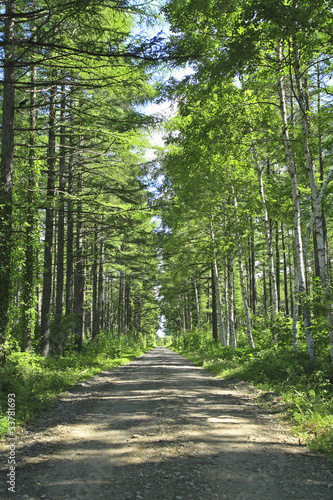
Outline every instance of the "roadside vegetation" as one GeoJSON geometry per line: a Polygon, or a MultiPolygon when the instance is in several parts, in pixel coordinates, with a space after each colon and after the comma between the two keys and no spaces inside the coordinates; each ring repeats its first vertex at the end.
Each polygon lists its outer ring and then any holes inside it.
{"type": "Polygon", "coordinates": [[[142,336],[135,341],[124,336],[116,338],[103,334],[95,341],[89,340],[84,343],[80,353],[69,351],[62,356],[46,358],[32,352],[13,352],[8,356],[6,366],[0,367],[0,386],[2,406],[2,414],[0,418],[0,437],[7,435],[8,425],[7,411],[6,405],[8,394],[15,394],[16,426],[18,431],[25,423],[30,423],[38,416],[50,408],[59,394],[66,391],[69,387],[81,381],[85,380],[102,371],[118,367],[131,361],[153,347],[154,343],[153,338],[147,339],[142,336]]]}
{"type": "Polygon", "coordinates": [[[333,370],[328,356],[318,356],[314,364],[310,363],[305,346],[301,347],[297,353],[278,343],[274,346],[263,343],[254,349],[249,348],[246,344],[246,339],[240,340],[238,348],[223,346],[214,342],[210,333],[202,333],[192,332],[179,334],[174,337],[169,347],[193,362],[212,372],[223,379],[239,379],[247,381],[263,391],[259,400],[264,404],[270,406],[272,412],[279,412],[283,419],[288,418],[291,422],[294,430],[300,439],[300,443],[306,444],[313,450],[324,454],[333,462],[333,370]]]}

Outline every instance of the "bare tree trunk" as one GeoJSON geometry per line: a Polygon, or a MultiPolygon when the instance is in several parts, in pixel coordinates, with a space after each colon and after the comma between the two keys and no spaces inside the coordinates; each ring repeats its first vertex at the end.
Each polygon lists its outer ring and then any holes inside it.
{"type": "Polygon", "coordinates": [[[228,304],[229,316],[229,320],[231,340],[233,347],[237,347],[237,340],[235,326],[235,320],[234,297],[234,270],[233,259],[231,256],[228,260],[228,298],[229,306],[228,304]]]}
{"type": "Polygon", "coordinates": [[[60,122],[60,145],[59,152],[60,156],[59,161],[59,193],[58,202],[59,204],[58,215],[57,248],[57,272],[56,295],[55,321],[57,340],[57,347],[59,352],[62,353],[63,344],[62,331],[63,302],[64,288],[64,256],[65,234],[65,199],[64,195],[66,183],[65,173],[66,163],[66,134],[65,122],[66,118],[65,114],[66,108],[65,83],[63,82],[61,86],[61,99],[60,122]]]}
{"type": "Polygon", "coordinates": [[[305,90],[307,83],[303,86],[298,48],[296,37],[294,35],[292,39],[293,49],[293,60],[300,113],[302,126],[304,154],[309,177],[312,201],[312,208],[314,216],[314,225],[316,240],[316,254],[318,258],[319,271],[321,284],[326,296],[327,304],[327,319],[329,335],[329,342],[331,358],[333,364],[333,321],[331,300],[330,293],[330,282],[328,272],[328,267],[326,259],[327,255],[325,244],[325,234],[320,201],[321,199],[316,177],[315,164],[310,148],[310,124],[308,118],[308,94],[305,90]]]}
{"type": "Polygon", "coordinates": [[[285,307],[285,315],[289,317],[289,310],[288,289],[288,283],[287,264],[286,249],[285,245],[284,226],[282,222],[281,224],[281,236],[282,240],[283,258],[283,262],[284,282],[284,287],[285,307]]]}
{"type": "MultiPolygon", "coordinates": [[[[73,309],[75,320],[75,344],[78,351],[81,352],[84,330],[84,292],[85,284],[83,258],[83,228],[82,205],[81,200],[78,200],[77,205],[76,239],[76,250],[75,261],[76,259],[74,282],[74,311],[73,309]]],[[[83,178],[81,168],[82,166],[80,161],[77,184],[77,196],[79,197],[81,193],[83,185],[83,178]]]]}
{"type": "MultiPolygon", "coordinates": [[[[52,282],[52,260],[53,240],[54,218],[54,200],[55,178],[55,142],[56,110],[55,103],[57,92],[57,88],[55,84],[51,89],[50,94],[49,129],[48,155],[47,159],[48,169],[47,194],[47,203],[45,221],[44,259],[43,291],[42,300],[41,323],[42,351],[44,357],[48,356],[50,351],[51,319],[52,282]]],[[[56,76],[54,72],[53,79],[56,76]]]]}
{"type": "Polygon", "coordinates": [[[264,308],[265,314],[267,315],[268,306],[267,305],[267,294],[266,275],[266,265],[265,256],[263,256],[263,290],[264,308]]]}
{"type": "MultiPolygon", "coordinates": [[[[67,212],[67,222],[66,255],[66,316],[73,315],[73,294],[74,272],[74,221],[73,212],[74,204],[73,200],[74,184],[74,138],[73,136],[74,132],[72,127],[69,142],[68,178],[68,189],[67,212]]],[[[73,103],[70,101],[70,121],[72,121],[72,112],[71,108],[73,103]]]]}
{"type": "Polygon", "coordinates": [[[211,279],[212,301],[212,330],[213,338],[217,343],[218,341],[218,322],[217,315],[216,298],[216,294],[215,273],[214,264],[212,261],[211,266],[211,279]]]}
{"type": "Polygon", "coordinates": [[[234,193],[234,203],[236,214],[236,243],[238,251],[238,256],[239,270],[241,289],[244,309],[246,322],[248,341],[251,348],[255,347],[253,338],[252,333],[250,312],[249,307],[246,289],[245,282],[243,263],[242,251],[239,232],[238,223],[238,205],[236,197],[234,193]]]}
{"type": "Polygon", "coordinates": [[[276,253],[276,279],[277,299],[278,311],[280,311],[280,303],[281,299],[280,292],[280,261],[279,240],[279,231],[278,224],[276,221],[275,228],[275,241],[276,249],[275,247],[276,253]]]}
{"type": "Polygon", "coordinates": [[[216,255],[215,240],[215,235],[212,221],[210,221],[210,233],[213,245],[213,264],[215,276],[215,287],[218,311],[218,324],[220,343],[225,344],[224,320],[223,310],[222,305],[222,300],[220,282],[220,278],[218,268],[216,255]]]}
{"type": "Polygon", "coordinates": [[[228,281],[228,277],[229,263],[230,258],[225,256],[224,257],[224,293],[225,315],[225,345],[229,347],[230,339],[230,320],[229,297],[230,289],[228,281]]]}
{"type": "Polygon", "coordinates": [[[200,331],[200,326],[201,328],[200,319],[200,308],[199,295],[198,290],[197,281],[194,277],[193,282],[195,294],[196,309],[197,319],[197,327],[199,333],[200,331]]]}
{"type": "MultiPolygon", "coordinates": [[[[260,195],[264,218],[265,235],[266,239],[267,248],[268,256],[269,272],[271,287],[270,286],[272,298],[271,307],[273,313],[276,314],[278,313],[278,298],[276,276],[274,267],[273,248],[273,238],[271,228],[269,222],[268,212],[267,207],[264,189],[263,178],[263,170],[258,158],[255,139],[254,141],[254,136],[250,118],[249,117],[250,128],[252,139],[252,152],[258,176],[259,184],[259,189],[260,195]]],[[[268,164],[269,166],[269,160],[267,160],[268,164]]]]}
{"type": "Polygon", "coordinates": [[[38,183],[35,158],[36,154],[36,90],[37,68],[34,63],[31,70],[30,115],[29,157],[29,161],[27,187],[27,214],[25,236],[25,257],[22,288],[22,313],[21,317],[22,331],[22,351],[29,350],[31,346],[31,339],[34,335],[36,316],[37,293],[36,286],[37,258],[36,248],[37,244],[38,216],[38,211],[35,206],[35,193],[37,189],[38,183]]]}
{"type": "Polygon", "coordinates": [[[123,327],[123,311],[122,313],[123,305],[123,273],[120,269],[119,276],[119,281],[118,302],[118,335],[119,337],[122,333],[123,327]]]}
{"type": "Polygon", "coordinates": [[[315,221],[314,225],[315,229],[320,277],[324,290],[327,288],[327,279],[328,281],[324,234],[321,210],[319,199],[319,193],[316,176],[315,165],[310,149],[309,138],[310,137],[306,98],[303,86],[299,58],[297,42],[295,37],[293,37],[293,59],[296,83],[297,91],[297,98],[299,103],[302,128],[304,155],[309,177],[312,201],[312,207],[315,217],[315,221]]]}
{"type": "Polygon", "coordinates": [[[103,273],[104,261],[104,235],[101,236],[100,247],[100,255],[99,266],[98,289],[98,295],[97,314],[99,321],[99,322],[98,329],[99,327],[98,333],[102,328],[103,330],[103,316],[104,294],[104,277],[103,273]]]}
{"type": "MultiPolygon", "coordinates": [[[[287,106],[285,88],[284,77],[282,74],[279,78],[280,108],[283,125],[282,135],[285,148],[288,167],[291,182],[293,202],[294,227],[294,231],[296,250],[297,272],[298,278],[298,288],[303,311],[303,316],[306,338],[307,350],[312,363],[315,359],[315,352],[313,338],[312,334],[309,308],[306,299],[305,263],[304,261],[303,246],[301,227],[301,217],[296,167],[294,160],[289,136],[287,116],[287,106]]],[[[279,43],[278,51],[280,63],[282,61],[282,47],[279,43]]]]}
{"type": "Polygon", "coordinates": [[[255,252],[254,237],[252,233],[251,240],[251,272],[252,280],[251,278],[252,284],[252,296],[253,300],[252,311],[254,315],[256,314],[257,310],[257,298],[256,283],[255,262],[255,252]]]}
{"type": "Polygon", "coordinates": [[[2,344],[4,340],[8,319],[8,310],[10,302],[11,290],[11,264],[12,242],[12,201],[13,179],[14,149],[14,112],[15,90],[15,57],[13,41],[14,41],[14,18],[15,0],[7,0],[5,8],[4,45],[3,84],[3,92],[2,137],[0,193],[0,343],[2,344]]]}
{"type": "Polygon", "coordinates": [[[92,274],[92,286],[93,284],[92,291],[92,337],[93,339],[98,335],[99,331],[99,325],[98,306],[97,304],[98,300],[97,295],[98,297],[98,279],[97,272],[98,250],[98,231],[97,224],[95,224],[94,231],[93,255],[92,274]]]}

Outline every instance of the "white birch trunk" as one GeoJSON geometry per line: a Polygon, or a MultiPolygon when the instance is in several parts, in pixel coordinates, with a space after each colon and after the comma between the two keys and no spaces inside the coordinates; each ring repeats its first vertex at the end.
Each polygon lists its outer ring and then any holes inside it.
{"type": "Polygon", "coordinates": [[[292,327],[293,349],[295,351],[297,351],[298,338],[297,327],[297,323],[299,308],[299,304],[297,298],[299,293],[298,278],[298,273],[296,268],[296,272],[294,288],[294,295],[295,297],[293,305],[293,310],[292,327]]]}
{"type": "Polygon", "coordinates": [[[297,42],[294,36],[293,38],[293,59],[297,91],[297,98],[299,103],[302,128],[302,132],[304,143],[304,155],[310,183],[312,203],[312,208],[315,220],[314,223],[319,265],[320,277],[323,288],[326,289],[328,278],[324,235],[321,210],[319,197],[320,195],[316,178],[315,165],[310,149],[309,140],[309,124],[307,114],[306,98],[304,92],[300,67],[297,42]]]}
{"type": "Polygon", "coordinates": [[[248,341],[251,348],[255,347],[253,338],[252,333],[250,313],[247,295],[245,282],[243,262],[242,251],[238,226],[238,207],[237,198],[233,192],[234,200],[234,204],[236,212],[236,243],[238,251],[238,255],[239,271],[240,278],[241,290],[246,321],[248,341]]]}
{"type": "Polygon", "coordinates": [[[229,304],[228,308],[229,312],[229,319],[230,331],[232,346],[237,348],[237,340],[235,326],[235,322],[234,299],[234,271],[233,260],[231,257],[228,261],[228,300],[229,304]]]}
{"type": "MultiPolygon", "coordinates": [[[[301,231],[300,206],[296,167],[293,156],[289,135],[287,117],[287,105],[284,78],[282,74],[279,79],[280,108],[283,125],[282,133],[289,173],[291,182],[293,207],[294,225],[294,232],[296,248],[296,256],[299,294],[301,303],[303,308],[303,315],[306,338],[307,350],[311,361],[315,361],[315,352],[311,328],[309,309],[306,300],[305,261],[304,263],[303,244],[301,231]]],[[[278,45],[278,51],[279,61],[282,62],[282,51],[281,44],[278,45]]]]}
{"type": "Polygon", "coordinates": [[[229,347],[230,335],[230,327],[229,308],[229,295],[230,289],[228,285],[228,264],[227,259],[228,258],[224,257],[224,293],[225,315],[225,345],[229,347]]]}
{"type": "Polygon", "coordinates": [[[252,149],[253,156],[256,168],[258,175],[260,196],[264,214],[264,220],[265,232],[268,255],[269,270],[270,276],[272,299],[272,311],[274,314],[278,314],[278,303],[277,284],[274,264],[273,253],[273,248],[272,233],[269,222],[267,206],[266,202],[263,182],[262,169],[259,163],[256,147],[256,144],[254,139],[252,126],[250,116],[249,121],[251,135],[252,149]]]}
{"type": "Polygon", "coordinates": [[[309,177],[311,192],[313,216],[318,258],[320,279],[328,303],[327,314],[327,318],[329,334],[329,340],[331,359],[333,364],[333,322],[332,309],[330,295],[330,282],[329,278],[327,260],[322,213],[321,208],[321,193],[319,193],[315,169],[315,163],[312,156],[309,143],[310,129],[307,112],[306,99],[303,86],[302,79],[297,41],[294,35],[292,40],[293,44],[293,59],[297,90],[300,112],[304,145],[304,154],[309,177]]]}
{"type": "Polygon", "coordinates": [[[195,279],[192,281],[194,282],[195,296],[196,304],[197,320],[197,324],[198,332],[200,332],[201,325],[200,322],[200,306],[198,290],[197,284],[197,280],[195,279]]]}

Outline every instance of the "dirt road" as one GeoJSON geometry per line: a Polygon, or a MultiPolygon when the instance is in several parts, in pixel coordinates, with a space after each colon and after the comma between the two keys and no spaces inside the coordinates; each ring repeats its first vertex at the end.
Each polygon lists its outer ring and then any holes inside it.
{"type": "Polygon", "coordinates": [[[311,453],[299,443],[283,425],[277,423],[276,419],[257,404],[255,397],[245,391],[244,384],[219,380],[166,348],[157,348],[123,367],[100,374],[74,388],[70,393],[57,402],[50,414],[27,431],[17,449],[18,468],[15,494],[8,494],[3,480],[3,498],[58,499],[123,499],[148,500],[217,499],[240,500],[252,499],[279,500],[299,499],[324,500],[333,498],[333,471],[326,460],[311,453]]]}

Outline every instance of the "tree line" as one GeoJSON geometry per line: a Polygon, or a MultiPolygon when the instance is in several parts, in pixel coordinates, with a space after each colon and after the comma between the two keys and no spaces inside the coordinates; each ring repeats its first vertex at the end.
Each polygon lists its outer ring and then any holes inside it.
{"type": "Polygon", "coordinates": [[[312,363],[318,352],[333,359],[332,278],[331,262],[332,174],[332,4],[328,1],[287,2],[278,0],[269,3],[257,0],[221,2],[215,0],[203,1],[166,1],[164,12],[171,25],[170,55],[186,54],[193,73],[178,82],[172,78],[162,92],[177,102],[177,114],[167,125],[167,150],[160,155],[160,170],[156,173],[164,176],[160,196],[161,216],[160,244],[163,266],[161,281],[162,304],[168,329],[172,331],[211,328],[214,338],[223,344],[237,346],[238,337],[252,347],[264,343],[295,349],[306,349],[312,363]]]}
{"type": "Polygon", "coordinates": [[[2,66],[1,109],[0,250],[0,342],[4,353],[8,349],[35,350],[47,357],[50,353],[61,354],[67,349],[81,349],[83,340],[88,337],[96,338],[102,329],[115,334],[149,335],[157,329],[158,315],[154,286],[157,264],[153,243],[153,226],[149,208],[150,196],[145,183],[145,131],[153,121],[139,112],[138,107],[153,97],[154,90],[150,84],[145,44],[133,34],[133,27],[138,20],[153,14],[135,2],[95,0],[8,0],[0,3],[1,36],[0,45],[2,66]]]}

